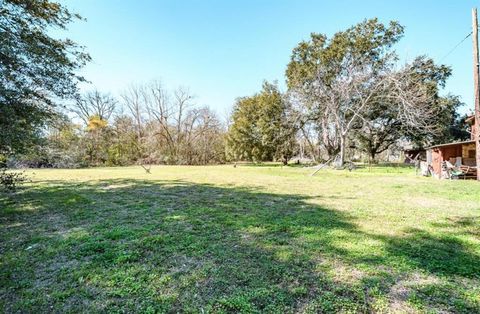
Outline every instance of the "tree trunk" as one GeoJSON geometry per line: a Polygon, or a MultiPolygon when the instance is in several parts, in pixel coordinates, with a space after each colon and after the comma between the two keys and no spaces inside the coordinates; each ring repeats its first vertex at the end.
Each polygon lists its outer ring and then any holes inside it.
{"type": "Polygon", "coordinates": [[[345,149],[346,141],[345,136],[340,136],[340,151],[338,157],[337,166],[342,168],[345,162],[345,149]]]}

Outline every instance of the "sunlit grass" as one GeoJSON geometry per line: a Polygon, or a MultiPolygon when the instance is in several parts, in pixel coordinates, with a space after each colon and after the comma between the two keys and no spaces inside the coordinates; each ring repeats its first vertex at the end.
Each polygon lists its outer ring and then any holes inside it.
{"type": "Polygon", "coordinates": [[[480,185],[473,181],[443,181],[415,176],[413,169],[400,167],[366,167],[353,171],[322,170],[312,177],[308,176],[314,169],[298,167],[230,165],[205,167],[157,166],[148,175],[141,167],[105,168],[68,170],[50,169],[28,171],[33,181],[15,195],[0,194],[0,304],[6,312],[92,311],[157,312],[413,312],[444,311],[472,313],[480,310],[480,185]]]}

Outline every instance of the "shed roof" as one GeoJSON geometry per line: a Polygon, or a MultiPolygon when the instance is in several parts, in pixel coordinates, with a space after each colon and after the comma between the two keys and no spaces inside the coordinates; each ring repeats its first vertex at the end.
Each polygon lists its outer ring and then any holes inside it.
{"type": "Polygon", "coordinates": [[[454,142],[442,144],[434,145],[426,148],[429,149],[440,147],[451,146],[457,145],[470,144],[476,143],[475,142],[474,140],[470,140],[468,141],[454,142]]]}

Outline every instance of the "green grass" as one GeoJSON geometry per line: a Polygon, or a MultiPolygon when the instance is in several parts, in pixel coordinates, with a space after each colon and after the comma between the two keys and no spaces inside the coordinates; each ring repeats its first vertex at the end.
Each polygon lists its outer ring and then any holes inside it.
{"type": "Polygon", "coordinates": [[[311,169],[283,167],[226,166],[194,167],[153,167],[150,176],[139,167],[68,170],[34,170],[33,181],[15,195],[0,194],[0,307],[6,312],[170,312],[217,313],[250,312],[280,313],[297,312],[399,312],[480,312],[480,184],[473,181],[442,181],[414,176],[412,169],[389,167],[364,168],[354,172],[323,170],[313,177],[307,176],[311,169]]]}

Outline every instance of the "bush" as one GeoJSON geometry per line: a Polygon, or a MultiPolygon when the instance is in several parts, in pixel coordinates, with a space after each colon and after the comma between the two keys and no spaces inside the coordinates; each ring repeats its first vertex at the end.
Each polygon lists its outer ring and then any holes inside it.
{"type": "Polygon", "coordinates": [[[27,181],[27,177],[23,171],[21,172],[16,171],[16,172],[9,171],[8,172],[6,168],[0,168],[0,186],[4,188],[3,189],[8,191],[13,192],[15,191],[17,187],[27,181]]]}

